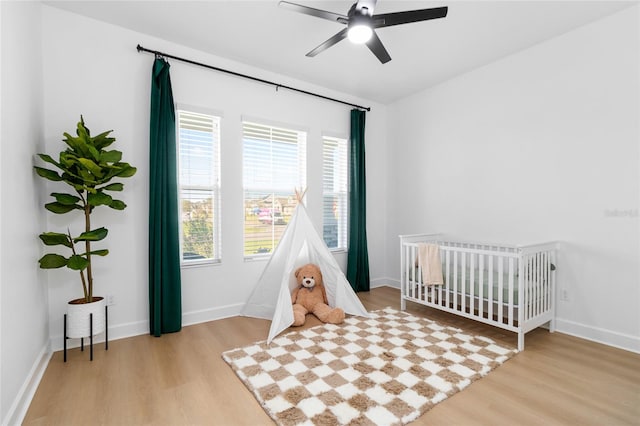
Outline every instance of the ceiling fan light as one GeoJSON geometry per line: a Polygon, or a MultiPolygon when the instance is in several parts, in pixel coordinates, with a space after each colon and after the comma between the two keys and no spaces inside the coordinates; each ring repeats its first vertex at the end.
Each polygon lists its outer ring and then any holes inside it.
{"type": "Polygon", "coordinates": [[[347,36],[352,43],[358,44],[362,44],[367,42],[371,38],[373,31],[371,27],[364,24],[350,25],[347,36]]]}

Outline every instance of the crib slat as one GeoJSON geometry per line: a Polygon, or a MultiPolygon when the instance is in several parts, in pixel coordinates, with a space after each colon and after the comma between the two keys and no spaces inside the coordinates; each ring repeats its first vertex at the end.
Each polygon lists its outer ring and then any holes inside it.
{"type": "Polygon", "coordinates": [[[545,292],[545,300],[546,302],[545,307],[545,311],[549,310],[551,306],[551,281],[550,277],[551,271],[551,263],[550,259],[549,252],[545,252],[546,259],[545,272],[544,280],[546,285],[545,292]]]}
{"type": "Polygon", "coordinates": [[[526,302],[527,314],[526,319],[532,318],[532,302],[531,304],[532,296],[531,294],[532,290],[532,284],[533,266],[532,256],[528,255],[527,258],[527,263],[526,286],[526,302]]]}
{"type": "MultiPolygon", "coordinates": [[[[423,266],[418,261],[417,276],[417,280],[418,284],[415,289],[415,295],[419,300],[423,300],[421,298],[422,290],[424,286],[423,277],[423,271],[422,273],[423,266]]],[[[419,253],[419,248],[417,250],[419,253]]]]}
{"type": "Polygon", "coordinates": [[[475,309],[475,258],[476,258],[475,254],[470,254],[470,268],[469,291],[469,312],[474,315],[475,309]]]}
{"type": "MultiPolygon", "coordinates": [[[[416,270],[417,268],[415,266],[410,268],[411,274],[410,296],[415,299],[415,288],[417,284],[416,275],[416,270]]],[[[416,253],[416,247],[412,245],[409,259],[412,259],[415,265],[416,253]]]]}
{"type": "Polygon", "coordinates": [[[538,252],[534,256],[535,273],[534,278],[534,316],[538,316],[540,312],[539,305],[540,299],[539,276],[541,268],[540,267],[540,257],[538,252]]]}
{"type": "Polygon", "coordinates": [[[446,287],[445,291],[446,303],[444,306],[449,307],[450,305],[450,289],[451,285],[450,264],[450,250],[446,250],[446,287]]]}
{"type": "Polygon", "coordinates": [[[543,313],[547,311],[548,289],[548,283],[547,276],[549,268],[549,258],[547,252],[543,252],[543,259],[544,263],[541,275],[541,283],[543,290],[542,290],[544,295],[543,298],[542,309],[543,313]]]}
{"type": "MultiPolygon", "coordinates": [[[[436,286],[438,287],[437,292],[438,297],[437,302],[438,300],[438,305],[442,305],[442,301],[443,293],[442,293],[444,285],[439,285],[441,286],[436,286]]],[[[445,269],[444,260],[442,257],[442,250],[440,251],[441,255],[441,261],[443,264],[443,272],[445,269]]]]}
{"type": "Polygon", "coordinates": [[[508,263],[508,324],[513,326],[514,322],[513,314],[514,306],[513,307],[514,300],[514,265],[513,258],[509,258],[508,263]]]}
{"type": "Polygon", "coordinates": [[[485,255],[479,254],[479,293],[479,304],[478,302],[479,316],[484,319],[484,296],[483,298],[484,292],[484,263],[485,255]]]}
{"type": "Polygon", "coordinates": [[[487,280],[488,280],[487,284],[488,296],[487,301],[488,299],[488,319],[492,320],[493,318],[493,287],[494,282],[493,277],[494,256],[489,254],[488,259],[488,266],[489,268],[487,280]]]}
{"type": "Polygon", "coordinates": [[[536,276],[537,272],[536,263],[536,256],[534,253],[531,257],[531,265],[532,265],[530,281],[531,297],[530,301],[531,311],[531,317],[536,317],[536,276]]]}
{"type": "Polygon", "coordinates": [[[540,297],[539,290],[539,284],[540,262],[540,257],[538,252],[534,256],[534,316],[538,316],[540,311],[539,308],[540,297]]]}
{"type": "Polygon", "coordinates": [[[498,318],[498,322],[503,324],[503,302],[504,280],[504,258],[500,256],[498,259],[498,318]]]}
{"type": "Polygon", "coordinates": [[[461,253],[461,257],[462,255],[461,264],[461,271],[460,290],[459,294],[461,295],[461,311],[466,313],[466,296],[467,292],[466,285],[466,255],[468,254],[465,252],[461,253]]]}

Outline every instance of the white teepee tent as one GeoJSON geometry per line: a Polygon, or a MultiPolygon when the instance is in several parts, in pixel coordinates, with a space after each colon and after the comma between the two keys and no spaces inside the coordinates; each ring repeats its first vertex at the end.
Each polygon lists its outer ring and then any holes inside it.
{"type": "Polygon", "coordinates": [[[263,272],[258,280],[252,293],[242,310],[241,315],[273,320],[266,342],[270,343],[274,337],[293,324],[294,319],[290,293],[298,286],[293,273],[298,267],[308,263],[314,263],[320,267],[329,305],[333,307],[340,307],[348,314],[369,317],[368,313],[356,295],[333,256],[313,225],[303,204],[299,201],[290,221],[263,272]]]}

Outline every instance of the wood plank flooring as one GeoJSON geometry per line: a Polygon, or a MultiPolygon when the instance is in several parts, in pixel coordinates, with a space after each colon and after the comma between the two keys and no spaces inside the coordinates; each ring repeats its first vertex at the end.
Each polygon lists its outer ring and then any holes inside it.
{"type": "MultiPolygon", "coordinates": [[[[266,338],[270,321],[237,317],[186,327],[180,332],[157,338],[145,335],[110,342],[108,351],[101,345],[94,346],[94,362],[89,361],[88,353],[73,349],[68,352],[68,362],[64,364],[61,351],[54,354],[24,420],[25,425],[266,425],[274,424],[220,356],[222,352],[266,338]]],[[[542,329],[536,329],[526,335],[526,349],[482,379],[430,410],[411,425],[640,425],[640,355],[542,329]]],[[[418,305],[409,303],[408,312],[489,337],[501,343],[515,347],[518,341],[515,334],[418,305]]],[[[383,287],[358,294],[367,309],[374,310],[389,306],[399,309],[399,290],[383,287]]],[[[320,323],[309,316],[305,328],[320,323]]]]}

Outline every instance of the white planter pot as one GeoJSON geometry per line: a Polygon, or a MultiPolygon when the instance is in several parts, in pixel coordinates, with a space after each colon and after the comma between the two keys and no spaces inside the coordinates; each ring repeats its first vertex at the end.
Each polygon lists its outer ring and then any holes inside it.
{"type": "Polygon", "coordinates": [[[92,331],[94,336],[105,331],[106,326],[105,309],[106,300],[102,297],[93,297],[93,303],[76,303],[85,299],[77,299],[69,302],[67,306],[67,337],[72,338],[77,338],[88,337],[91,335],[90,328],[90,314],[93,314],[93,327],[92,331]]]}

